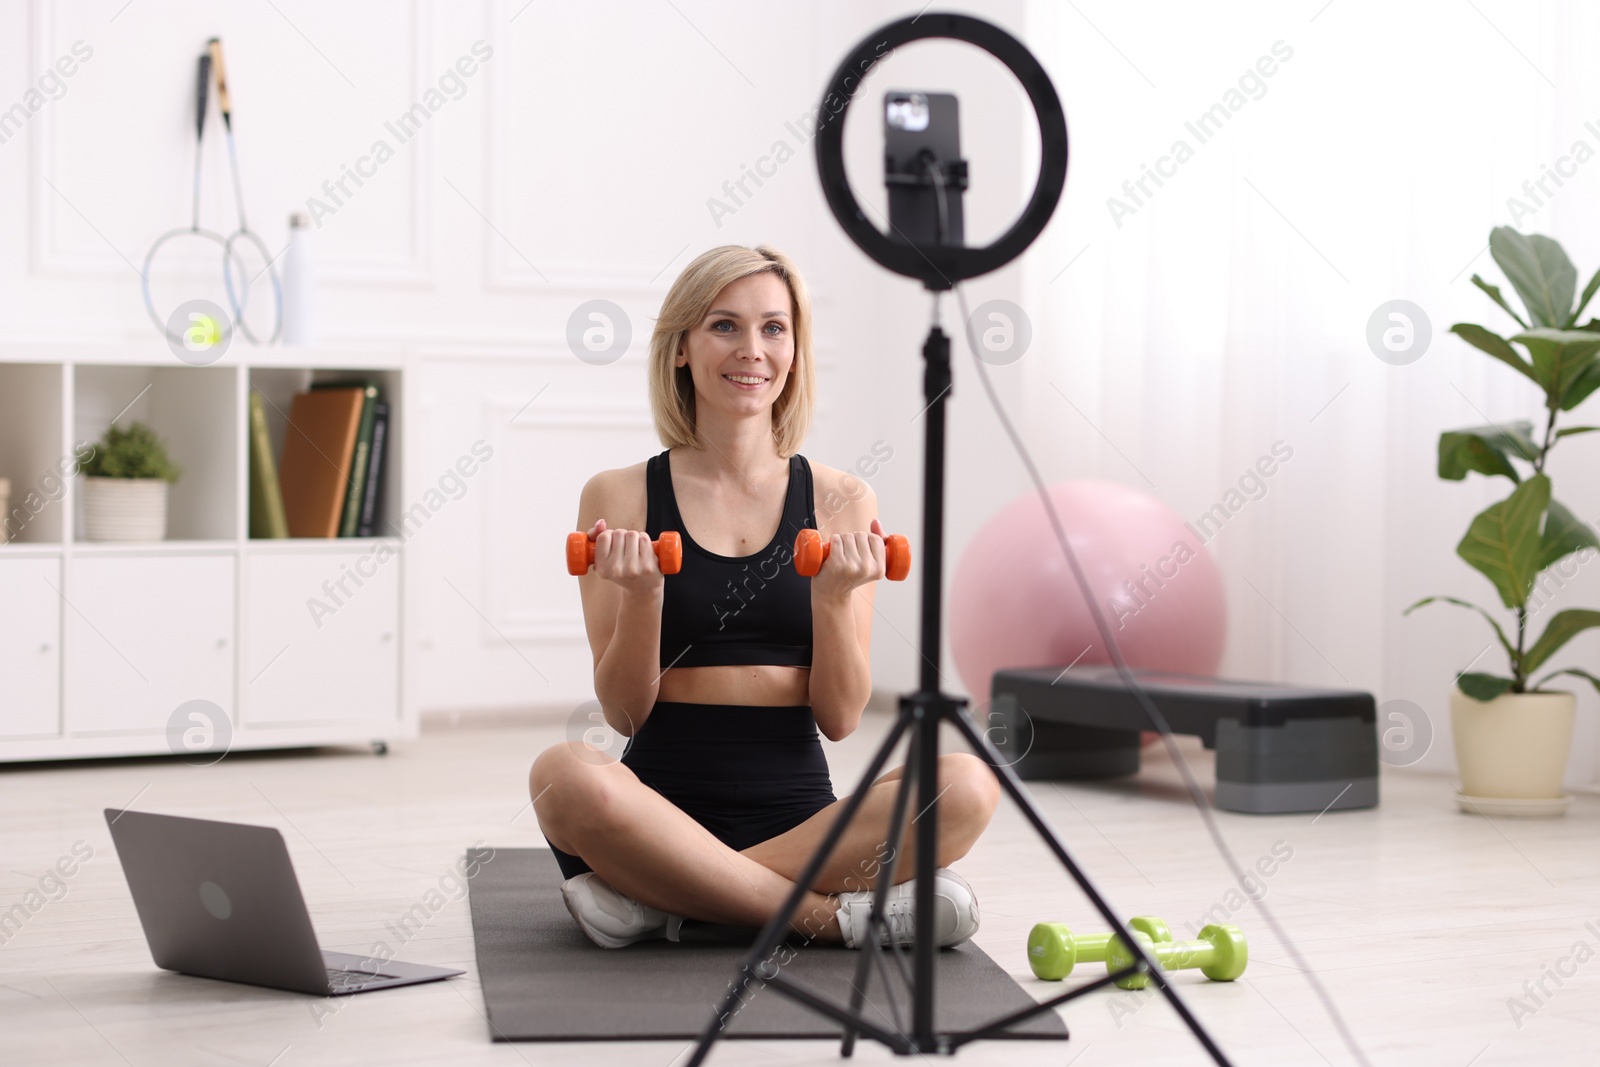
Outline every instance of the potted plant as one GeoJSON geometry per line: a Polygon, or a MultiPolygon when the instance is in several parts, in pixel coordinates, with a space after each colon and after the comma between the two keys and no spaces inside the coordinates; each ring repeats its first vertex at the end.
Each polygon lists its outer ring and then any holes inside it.
{"type": "Polygon", "coordinates": [[[1549,670],[1552,657],[1573,637],[1600,624],[1600,610],[1569,609],[1553,613],[1535,639],[1529,625],[1547,604],[1551,590],[1547,571],[1576,553],[1593,553],[1600,544],[1594,530],[1554,498],[1547,466],[1552,450],[1563,438],[1600,429],[1589,425],[1557,426],[1559,415],[1573,410],[1600,386],[1600,318],[1576,325],[1600,285],[1600,271],[1588,283],[1574,307],[1577,273],[1560,243],[1502,226],[1491,231],[1490,252],[1523,303],[1526,319],[1508,305],[1499,288],[1473,274],[1472,281],[1515,321],[1522,331],[1507,338],[1478,325],[1457,322],[1450,331],[1532,381],[1544,394],[1543,430],[1536,440],[1532,422],[1520,420],[1445,432],[1439,438],[1438,473],[1443,479],[1462,480],[1471,472],[1510,480],[1511,494],[1474,517],[1456,552],[1492,582],[1505,608],[1514,613],[1514,641],[1489,610],[1453,597],[1426,597],[1405,612],[1439,601],[1476,611],[1488,621],[1508,659],[1508,673],[1462,672],[1452,693],[1450,703],[1463,810],[1493,813],[1560,814],[1570,800],[1560,792],[1572,736],[1576,696],[1544,687],[1561,674],[1585,678],[1600,691],[1600,677],[1576,666],[1549,670]]]}
{"type": "Polygon", "coordinates": [[[85,535],[89,541],[140,541],[165,539],[168,485],[178,479],[182,470],[171,460],[163,440],[146,424],[135,421],[125,430],[109,427],[93,455],[83,466],[85,535]]]}

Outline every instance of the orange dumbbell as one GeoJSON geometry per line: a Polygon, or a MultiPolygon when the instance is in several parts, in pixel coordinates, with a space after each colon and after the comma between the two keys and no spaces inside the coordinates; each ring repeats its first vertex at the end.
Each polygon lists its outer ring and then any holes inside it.
{"type": "MultiPolygon", "coordinates": [[[[595,543],[582,531],[569,534],[566,544],[566,556],[569,573],[575,576],[585,575],[595,560],[595,543]]],[[[680,535],[673,531],[664,531],[656,541],[651,542],[663,574],[676,574],[681,570],[682,556],[682,541],[680,535]]]]}
{"type": "MultiPolygon", "coordinates": [[[[794,546],[795,565],[798,573],[806,577],[815,577],[830,554],[830,542],[824,540],[816,529],[805,528],[800,530],[794,546]]],[[[886,578],[896,581],[904,580],[910,572],[911,564],[909,541],[904,535],[893,534],[884,537],[885,549],[886,578]]]]}

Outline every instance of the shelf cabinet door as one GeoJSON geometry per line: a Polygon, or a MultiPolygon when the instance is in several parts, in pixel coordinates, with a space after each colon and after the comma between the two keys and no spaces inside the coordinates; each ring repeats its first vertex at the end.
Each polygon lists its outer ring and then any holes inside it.
{"type": "Polygon", "coordinates": [[[207,700],[234,719],[234,664],[235,560],[229,555],[165,556],[84,556],[72,560],[65,596],[65,707],[67,728],[74,733],[146,733],[166,730],[174,712],[190,700],[207,700]]]}
{"type": "Polygon", "coordinates": [[[0,559],[0,738],[57,736],[60,732],[60,560],[55,558],[0,559]]]}
{"type": "Polygon", "coordinates": [[[247,726],[370,723],[378,738],[399,722],[398,634],[401,561],[392,543],[362,540],[356,548],[289,553],[277,550],[249,555],[246,564],[242,710],[247,726]]]}

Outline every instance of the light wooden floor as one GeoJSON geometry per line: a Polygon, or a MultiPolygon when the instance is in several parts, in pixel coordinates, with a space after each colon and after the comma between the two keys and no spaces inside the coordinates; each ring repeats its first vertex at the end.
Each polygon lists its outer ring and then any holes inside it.
{"type": "MultiPolygon", "coordinates": [[[[393,936],[384,928],[426,895],[468,844],[543,845],[522,786],[531,757],[564,735],[564,718],[538,725],[438,726],[380,759],[360,750],[233,757],[206,769],[154,759],[0,768],[0,911],[8,908],[81,839],[94,856],[0,951],[0,1064],[22,1065],[581,1064],[671,1064],[686,1052],[680,1043],[491,1044],[482,1012],[466,901],[449,901],[398,957],[468,969],[466,977],[342,999],[338,1013],[318,1019],[322,999],[168,974],[153,967],[100,811],[107,805],[271,825],[284,831],[324,948],[361,952],[393,936]]],[[[1565,820],[1489,821],[1456,813],[1447,779],[1389,773],[1379,811],[1279,817],[1219,816],[1226,835],[1247,865],[1276,848],[1293,853],[1267,881],[1267,900],[1329,989],[1373,1064],[1455,1066],[1600,1063],[1600,909],[1600,797],[1580,795],[1565,820]],[[1507,1002],[1520,996],[1530,1011],[1516,1021],[1507,1002]]],[[[1163,757],[1153,756],[1137,783],[1032,787],[1035,797],[1074,854],[1121,912],[1159,914],[1179,930],[1224,901],[1231,884],[1163,757]]],[[[1251,937],[1250,972],[1236,984],[1213,984],[1192,973],[1181,980],[1187,1000],[1238,1064],[1353,1064],[1307,984],[1249,904],[1234,919],[1251,937]]],[[[1041,998],[1061,987],[1033,980],[1022,951],[1032,923],[1057,919],[1086,930],[1103,925],[1009,805],[960,868],[978,891],[984,923],[975,940],[1041,998]]],[[[1139,993],[1095,993],[1066,1011],[1071,1043],[990,1042],[959,1053],[965,1064],[1198,1064],[1206,1059],[1165,1004],[1139,993]]],[[[834,1042],[720,1042],[711,1064],[838,1063],[834,1042]]],[[[849,792],[889,720],[873,712],[854,736],[828,749],[838,793],[849,792]]],[[[882,1047],[866,1043],[855,1054],[866,1063],[891,1060],[882,1047]]],[[[1210,781],[1209,757],[1193,748],[1196,769],[1210,781]]]]}

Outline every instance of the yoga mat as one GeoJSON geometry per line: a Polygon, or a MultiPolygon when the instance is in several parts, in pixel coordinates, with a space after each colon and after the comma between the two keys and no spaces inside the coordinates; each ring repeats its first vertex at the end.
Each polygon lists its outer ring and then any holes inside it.
{"type": "MultiPolygon", "coordinates": [[[[563,880],[553,854],[546,848],[469,849],[470,902],[477,961],[491,1033],[495,1041],[669,1040],[698,1038],[733,979],[758,932],[685,923],[682,941],[649,940],[612,950],[591,943],[566,910],[559,888],[563,880]]],[[[972,941],[938,951],[935,1022],[940,1031],[970,1030],[1036,1002],[1012,978],[972,941]]],[[[754,979],[722,1036],[732,1038],[839,1038],[843,1032],[835,1021],[754,979]]],[[[801,942],[798,938],[775,951],[783,973],[808,990],[848,1006],[859,952],[836,945],[801,942]]],[[[1032,1018],[997,1037],[1066,1040],[1068,1031],[1059,1016],[1052,1010],[1032,1018]]],[[[893,1016],[877,967],[869,970],[865,1019],[893,1029],[893,1016]]],[[[904,1028],[911,1024],[908,992],[887,949],[884,958],[904,1028]]]]}

